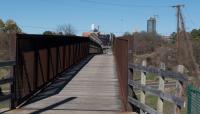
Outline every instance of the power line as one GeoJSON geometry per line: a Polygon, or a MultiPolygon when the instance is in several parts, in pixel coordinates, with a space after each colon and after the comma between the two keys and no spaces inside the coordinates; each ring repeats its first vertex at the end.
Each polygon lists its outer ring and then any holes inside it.
{"type": "MultiPolygon", "coordinates": [[[[20,25],[19,24],[20,28],[24,29],[23,28],[38,29],[46,31],[48,30],[52,31],[56,31],[57,28],[50,28],[38,26],[26,25],[20,25]]],[[[80,32],[81,31],[88,31],[85,29],[77,29],[75,30],[80,32]]]]}
{"type": "Polygon", "coordinates": [[[106,2],[91,0],[80,0],[78,1],[89,3],[100,5],[114,6],[123,7],[170,7],[170,4],[169,6],[165,5],[137,5],[123,4],[116,3],[110,2],[106,2]]]}
{"type": "Polygon", "coordinates": [[[47,30],[47,29],[51,30],[55,30],[55,28],[49,28],[37,26],[24,25],[18,25],[22,28],[27,28],[38,29],[42,29],[47,30]]]}
{"type": "Polygon", "coordinates": [[[187,9],[188,8],[185,8],[185,12],[189,20],[193,26],[197,25],[195,22],[191,17],[187,9]]]}

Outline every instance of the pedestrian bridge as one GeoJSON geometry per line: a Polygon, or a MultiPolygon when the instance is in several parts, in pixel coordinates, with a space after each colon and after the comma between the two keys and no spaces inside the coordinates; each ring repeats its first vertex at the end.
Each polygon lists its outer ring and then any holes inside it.
{"type": "Polygon", "coordinates": [[[185,105],[185,101],[183,97],[182,98],[184,85],[186,85],[188,80],[186,75],[183,72],[183,66],[179,65],[177,72],[164,70],[164,64],[161,68],[147,67],[145,61],[142,62],[142,65],[133,63],[133,38],[117,38],[113,40],[112,46],[113,54],[111,49],[102,50],[102,46],[93,40],[86,37],[47,35],[36,35],[18,34],[16,35],[11,35],[12,47],[10,54],[12,61],[8,61],[0,62],[0,67],[14,66],[11,72],[13,76],[0,80],[0,85],[10,83],[11,87],[11,91],[10,94],[1,94],[0,101],[5,101],[6,99],[10,99],[11,103],[10,109],[0,110],[0,113],[17,114],[25,114],[29,113],[34,114],[44,113],[51,114],[59,113],[76,114],[119,114],[123,113],[132,114],[135,112],[154,114],[162,114],[164,107],[163,102],[167,101],[173,104],[175,108],[174,113],[179,114],[181,110],[185,105]],[[169,78],[176,81],[176,95],[171,94],[164,89],[165,82],[165,78],[169,78]],[[158,89],[149,85],[146,85],[146,73],[152,73],[159,77],[158,89]],[[145,103],[146,93],[156,96],[158,100],[156,109],[146,104],[145,103]],[[141,75],[139,81],[133,79],[135,71],[139,71],[141,75]],[[140,94],[137,93],[139,89],[140,94]]]}

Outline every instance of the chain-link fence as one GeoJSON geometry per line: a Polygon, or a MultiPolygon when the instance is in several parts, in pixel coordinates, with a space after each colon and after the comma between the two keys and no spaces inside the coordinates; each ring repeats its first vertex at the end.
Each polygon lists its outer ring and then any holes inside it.
{"type": "Polygon", "coordinates": [[[200,89],[194,88],[193,86],[189,85],[188,88],[188,114],[200,114],[200,89]]]}

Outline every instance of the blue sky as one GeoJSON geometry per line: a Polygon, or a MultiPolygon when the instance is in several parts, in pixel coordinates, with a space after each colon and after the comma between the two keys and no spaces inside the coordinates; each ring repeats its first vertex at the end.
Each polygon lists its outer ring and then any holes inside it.
{"type": "Polygon", "coordinates": [[[118,35],[120,35],[127,31],[131,32],[136,30],[141,31],[146,31],[146,21],[149,17],[154,15],[158,15],[157,24],[157,31],[163,35],[169,35],[171,32],[176,31],[176,10],[170,7],[172,5],[181,4],[185,4],[185,8],[183,10],[183,14],[185,18],[186,27],[187,31],[200,27],[200,10],[199,6],[200,4],[200,0],[0,0],[0,16],[4,21],[11,18],[17,22],[24,32],[29,33],[39,34],[46,30],[50,30],[55,31],[58,25],[70,23],[76,29],[76,33],[80,35],[83,31],[89,31],[91,24],[95,24],[100,26],[100,30],[107,33],[112,32],[118,35]]]}

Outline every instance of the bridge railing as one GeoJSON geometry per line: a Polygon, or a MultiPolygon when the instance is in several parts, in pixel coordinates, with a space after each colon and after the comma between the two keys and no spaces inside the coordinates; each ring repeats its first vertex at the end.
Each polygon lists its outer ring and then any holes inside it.
{"type": "MultiPolygon", "coordinates": [[[[16,50],[16,64],[15,71],[13,93],[14,91],[14,97],[13,99],[15,108],[17,106],[18,106],[26,101],[34,94],[44,87],[50,82],[54,80],[58,75],[60,73],[69,68],[75,64],[79,63],[82,59],[89,55],[90,45],[91,42],[94,43],[92,45],[101,48],[98,44],[93,42],[88,38],[84,37],[72,36],[50,35],[33,35],[21,34],[17,34],[16,37],[16,50]]],[[[96,53],[98,53],[97,50],[96,53]]]]}

